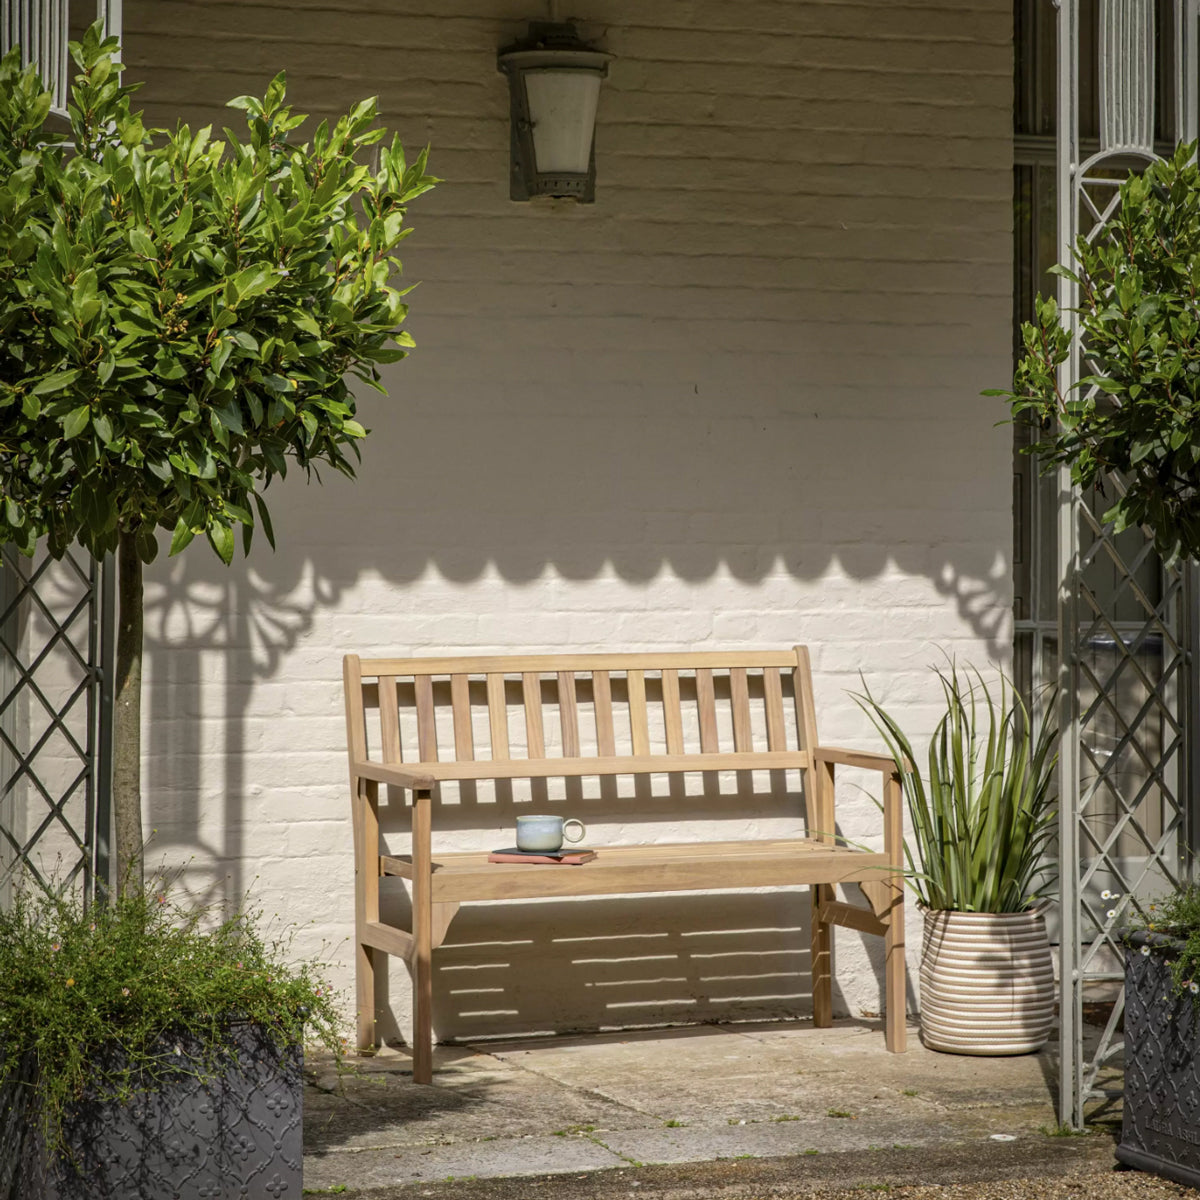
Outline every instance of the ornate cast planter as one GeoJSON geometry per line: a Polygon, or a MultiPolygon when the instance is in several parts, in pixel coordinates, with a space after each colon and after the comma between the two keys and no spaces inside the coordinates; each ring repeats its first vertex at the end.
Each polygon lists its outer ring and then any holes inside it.
{"type": "Polygon", "coordinates": [[[0,1200],[127,1200],[132,1197],[167,1197],[176,1200],[298,1200],[302,1192],[302,1049],[297,1046],[280,1051],[260,1027],[247,1024],[231,1028],[229,1064],[216,1078],[204,1084],[196,1077],[196,1045],[185,1039],[163,1039],[163,1076],[129,1103],[82,1101],[71,1110],[64,1124],[65,1151],[53,1156],[45,1154],[32,1112],[12,1120],[25,1107],[27,1088],[10,1088],[0,1094],[0,1140],[1,1160],[20,1164],[7,1180],[0,1169],[0,1200]],[[23,1125],[28,1132],[18,1153],[14,1153],[13,1134],[23,1125]]]}
{"type": "Polygon", "coordinates": [[[1044,920],[1039,911],[997,914],[926,910],[920,974],[922,1040],[928,1048],[952,1053],[995,1056],[1034,1053],[1047,1041],[1053,1020],[1055,995],[1054,972],[1044,920]]]}
{"type": "Polygon", "coordinates": [[[1146,932],[1135,932],[1126,939],[1124,1039],[1125,1064],[1122,1133],[1115,1155],[1121,1163],[1200,1189],[1200,1015],[1191,994],[1177,995],[1170,968],[1171,952],[1179,945],[1172,939],[1146,932]]]}

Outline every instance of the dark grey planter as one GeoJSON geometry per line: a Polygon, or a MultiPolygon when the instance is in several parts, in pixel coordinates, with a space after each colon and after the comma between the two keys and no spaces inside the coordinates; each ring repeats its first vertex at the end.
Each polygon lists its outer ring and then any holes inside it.
{"type": "Polygon", "coordinates": [[[1126,938],[1126,988],[1124,1026],[1125,1064],[1122,1135],[1115,1154],[1121,1163],[1200,1189],[1200,1013],[1191,995],[1176,995],[1169,964],[1179,943],[1154,933],[1137,932],[1126,938]]]}
{"type": "Polygon", "coordinates": [[[203,1083],[196,1075],[197,1047],[186,1038],[162,1040],[162,1076],[127,1105],[86,1100],[73,1107],[64,1124],[65,1151],[54,1156],[45,1154],[33,1115],[37,1091],[26,1081],[0,1097],[0,1140],[7,1132],[9,1143],[0,1142],[0,1161],[11,1158],[17,1164],[7,1181],[0,1169],[0,1200],[298,1200],[302,1192],[302,1049],[298,1046],[279,1050],[260,1027],[243,1023],[230,1029],[228,1062],[216,1078],[203,1083]],[[17,1154],[11,1138],[23,1127],[24,1136],[17,1154]]]}

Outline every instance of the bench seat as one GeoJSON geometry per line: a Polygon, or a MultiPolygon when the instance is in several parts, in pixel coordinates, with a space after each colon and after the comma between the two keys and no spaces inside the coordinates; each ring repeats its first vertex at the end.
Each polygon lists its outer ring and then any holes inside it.
{"type": "MultiPolygon", "coordinates": [[[[886,854],[827,845],[808,838],[771,840],[586,847],[595,850],[598,858],[573,867],[489,862],[487,852],[436,853],[432,862],[432,898],[435,902],[605,895],[673,891],[699,891],[879,881],[892,869],[886,854]]],[[[381,874],[414,878],[411,856],[380,856],[381,874]]]]}

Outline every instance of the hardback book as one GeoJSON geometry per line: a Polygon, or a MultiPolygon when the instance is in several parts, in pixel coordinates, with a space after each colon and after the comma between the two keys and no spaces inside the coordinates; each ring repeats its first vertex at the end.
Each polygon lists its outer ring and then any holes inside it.
{"type": "Polygon", "coordinates": [[[499,863],[521,863],[555,865],[579,865],[595,859],[597,855],[595,851],[583,849],[565,849],[549,852],[528,852],[513,847],[491,852],[488,857],[488,862],[499,863]]]}

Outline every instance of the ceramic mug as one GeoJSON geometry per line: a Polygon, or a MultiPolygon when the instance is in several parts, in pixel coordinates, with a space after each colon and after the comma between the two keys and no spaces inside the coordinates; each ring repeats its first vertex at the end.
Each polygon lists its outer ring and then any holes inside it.
{"type": "Polygon", "coordinates": [[[566,819],[560,816],[542,815],[516,817],[517,835],[517,848],[522,851],[535,852],[548,852],[561,850],[564,840],[571,842],[579,842],[585,836],[586,830],[582,822],[574,818],[566,819]],[[572,827],[578,827],[578,832],[573,834],[572,827]]]}

